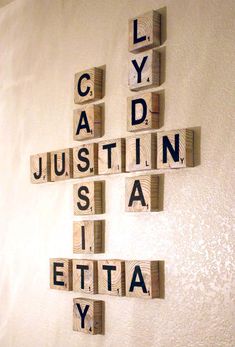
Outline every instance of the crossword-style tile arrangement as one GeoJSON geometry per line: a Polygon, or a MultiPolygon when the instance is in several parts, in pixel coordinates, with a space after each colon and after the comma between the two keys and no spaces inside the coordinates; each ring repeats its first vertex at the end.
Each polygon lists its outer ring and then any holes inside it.
{"type": "MultiPolygon", "coordinates": [[[[81,144],[73,148],[68,148],[47,153],[42,153],[31,156],[31,183],[38,183],[53,182],[70,179],[81,179],[73,188],[74,216],[91,216],[89,220],[81,220],[73,223],[73,254],[95,254],[104,252],[104,220],[92,220],[93,215],[105,213],[105,202],[110,203],[105,197],[105,182],[101,180],[87,181],[88,177],[128,172],[145,171],[156,169],[168,169],[193,167],[193,130],[185,129],[155,132],[160,126],[159,120],[161,95],[157,92],[144,91],[127,98],[127,130],[135,134],[126,138],[81,144]]],[[[160,297],[161,280],[160,271],[160,261],[111,259],[99,260],[52,258],[50,262],[50,289],[71,291],[95,295],[99,294],[151,299],[160,297]]],[[[128,83],[130,90],[135,91],[156,87],[161,84],[161,55],[157,48],[161,43],[161,15],[156,11],[150,11],[142,15],[129,20],[129,47],[130,55],[129,62],[128,83]]],[[[95,67],[75,74],[74,93],[74,102],[81,107],[73,112],[73,139],[77,141],[92,140],[103,136],[104,112],[101,105],[92,103],[103,98],[104,77],[103,70],[95,67]]],[[[141,175],[126,178],[124,207],[126,212],[152,212],[159,211],[159,175],[145,173],[141,175]]],[[[104,302],[100,300],[89,299],[80,297],[73,300],[73,330],[90,334],[102,334],[104,330],[104,302]]]]}

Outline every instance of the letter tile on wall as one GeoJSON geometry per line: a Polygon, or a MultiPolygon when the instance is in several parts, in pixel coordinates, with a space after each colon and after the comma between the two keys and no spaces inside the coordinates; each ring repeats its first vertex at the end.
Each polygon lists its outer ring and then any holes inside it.
{"type": "Polygon", "coordinates": [[[93,181],[89,182],[79,183],[74,185],[74,215],[91,215],[104,213],[104,181],[93,181]]]}
{"type": "Polygon", "coordinates": [[[102,136],[102,107],[98,105],[90,105],[83,108],[74,110],[73,119],[73,138],[76,142],[81,140],[97,138],[102,136]]]}
{"type": "Polygon", "coordinates": [[[156,169],[156,157],[157,147],[156,149],[157,140],[156,135],[151,133],[147,133],[149,134],[145,134],[128,137],[126,140],[126,171],[128,172],[142,170],[149,170],[156,169]]]}
{"type": "Polygon", "coordinates": [[[193,131],[188,129],[183,129],[179,130],[176,130],[160,132],[157,135],[157,169],[163,169],[170,168],[175,169],[180,168],[191,167],[194,165],[193,150],[193,131]]]}
{"type": "Polygon", "coordinates": [[[98,144],[94,143],[89,143],[91,144],[86,144],[73,148],[73,178],[79,178],[97,175],[98,173],[98,144]]]}
{"type": "Polygon", "coordinates": [[[98,284],[97,261],[93,260],[89,260],[73,259],[73,291],[84,292],[82,293],[92,294],[97,294],[98,284]]]}
{"type": "Polygon", "coordinates": [[[99,175],[104,174],[109,174],[120,173],[125,171],[125,139],[120,138],[118,139],[99,142],[98,147],[99,145],[98,154],[98,167],[99,175]]]}
{"type": "Polygon", "coordinates": [[[86,298],[74,298],[73,301],[73,330],[93,335],[102,334],[102,327],[104,307],[104,302],[99,300],[94,300],[86,298]]]}
{"type": "Polygon", "coordinates": [[[80,72],[75,74],[74,87],[74,103],[76,104],[80,104],[89,101],[94,101],[102,98],[102,87],[103,71],[99,68],[91,68],[91,69],[80,72]]]}
{"type": "Polygon", "coordinates": [[[124,296],[125,294],[125,261],[119,260],[99,260],[98,263],[98,293],[101,294],[107,294],[117,296],[124,296]]]}
{"type": "Polygon", "coordinates": [[[51,180],[51,176],[50,157],[50,153],[39,153],[41,154],[31,155],[30,158],[30,167],[31,179],[31,183],[43,183],[50,182],[51,180]]]}
{"type": "Polygon", "coordinates": [[[72,290],[72,261],[71,259],[61,258],[52,258],[54,259],[50,259],[50,288],[53,289],[64,290],[68,291],[72,290]]]}
{"type": "Polygon", "coordinates": [[[128,83],[130,90],[137,90],[141,88],[146,87],[158,86],[160,83],[160,53],[152,50],[139,54],[130,56],[129,67],[129,78],[128,83]]]}
{"type": "Polygon", "coordinates": [[[150,11],[129,20],[129,51],[134,52],[142,49],[151,48],[155,46],[159,46],[161,37],[160,36],[161,23],[160,22],[161,18],[160,14],[156,11],[150,11]]]}
{"type": "Polygon", "coordinates": [[[70,148],[69,148],[61,150],[50,152],[51,158],[51,181],[59,181],[69,179],[73,177],[72,172],[73,171],[72,166],[72,149],[70,148]]]}
{"type": "Polygon", "coordinates": [[[158,210],[159,195],[159,191],[158,176],[156,175],[140,175],[142,176],[128,177],[126,179],[126,212],[149,212],[158,210]]]}
{"type": "Polygon", "coordinates": [[[139,131],[146,130],[157,129],[159,125],[160,99],[160,95],[156,93],[149,92],[149,93],[140,94],[133,97],[129,97],[127,100],[127,130],[132,132],[133,131],[139,131]]]}
{"type": "Polygon", "coordinates": [[[98,221],[88,220],[90,221],[81,221],[73,223],[73,253],[89,254],[100,253],[104,252],[103,245],[103,240],[104,228],[105,222],[100,220],[98,221]]]}
{"type": "Polygon", "coordinates": [[[142,260],[138,261],[132,260],[130,261],[125,261],[126,273],[126,296],[130,297],[147,298],[156,298],[160,296],[159,273],[159,261],[144,261],[142,260]]]}

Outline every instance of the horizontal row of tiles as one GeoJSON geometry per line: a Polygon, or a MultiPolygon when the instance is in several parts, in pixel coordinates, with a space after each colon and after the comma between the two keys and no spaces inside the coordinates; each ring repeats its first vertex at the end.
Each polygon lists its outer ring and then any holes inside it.
{"type": "Polygon", "coordinates": [[[41,183],[59,181],[74,178],[80,178],[97,175],[110,174],[143,170],[178,168],[193,167],[193,130],[185,129],[178,130],[144,134],[123,138],[95,143],[83,144],[75,147],[49,152],[32,155],[30,158],[31,183],[41,183]]]}
{"type": "Polygon", "coordinates": [[[164,261],[136,260],[119,260],[115,259],[109,260],[93,260],[58,258],[54,258],[50,260],[50,288],[53,289],[72,291],[71,290],[89,294],[104,294],[116,296],[125,296],[147,298],[157,298],[161,297],[160,288],[160,282],[163,282],[164,265],[164,261]]]}

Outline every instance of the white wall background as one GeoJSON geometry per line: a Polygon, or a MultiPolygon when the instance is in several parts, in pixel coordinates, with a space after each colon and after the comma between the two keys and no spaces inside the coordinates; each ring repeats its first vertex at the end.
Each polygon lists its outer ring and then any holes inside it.
{"type": "Polygon", "coordinates": [[[233,192],[232,179],[234,144],[234,113],[235,67],[234,63],[235,5],[234,0],[95,0],[16,0],[0,8],[0,156],[1,160],[0,181],[0,347],[95,347],[233,347],[235,342],[232,337],[232,270],[233,266],[232,201],[233,192]],[[29,179],[29,155],[76,145],[72,140],[73,80],[75,72],[94,66],[106,65],[105,128],[105,139],[126,137],[126,97],[132,95],[127,86],[128,52],[127,22],[130,17],[167,5],[166,78],[160,89],[165,89],[165,112],[163,129],[168,130],[187,127],[201,127],[201,155],[199,146],[200,131],[197,130],[197,155],[202,163],[194,168],[165,172],[164,187],[164,211],[159,213],[129,214],[124,212],[125,174],[106,177],[106,253],[93,258],[160,259],[165,261],[165,298],[150,301],[97,295],[96,298],[104,300],[106,305],[106,331],[104,336],[89,336],[72,331],[72,299],[80,293],[49,290],[49,257],[80,257],[72,255],[72,232],[73,212],[72,193],[73,181],[32,186],[29,179]]]}

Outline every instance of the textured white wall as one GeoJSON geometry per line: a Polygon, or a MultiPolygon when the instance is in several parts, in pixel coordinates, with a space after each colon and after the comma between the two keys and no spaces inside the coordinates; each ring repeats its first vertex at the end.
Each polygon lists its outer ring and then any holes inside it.
{"type": "MultiPolygon", "coordinates": [[[[71,347],[75,346],[134,347],[232,347],[235,343],[232,337],[232,242],[234,238],[232,232],[232,152],[234,155],[234,77],[235,0],[101,0],[17,0],[0,9],[0,156],[1,160],[0,185],[0,347],[71,347]],[[165,113],[163,129],[167,130],[188,127],[201,127],[201,163],[196,168],[165,172],[164,187],[164,211],[159,213],[129,214],[124,212],[125,174],[106,177],[106,254],[94,258],[153,259],[165,259],[165,298],[151,301],[96,295],[106,303],[106,332],[104,336],[87,336],[72,331],[72,300],[78,293],[49,290],[49,270],[48,261],[50,257],[72,257],[72,224],[73,218],[72,199],[72,181],[41,185],[31,185],[29,179],[29,158],[30,154],[77,145],[72,140],[73,83],[74,73],[88,67],[106,65],[105,128],[105,139],[126,136],[126,98],[132,94],[127,88],[128,55],[127,20],[132,16],[167,5],[166,80],[160,89],[165,89],[165,113]]],[[[196,157],[200,154],[200,131],[197,129],[196,157]]]]}

